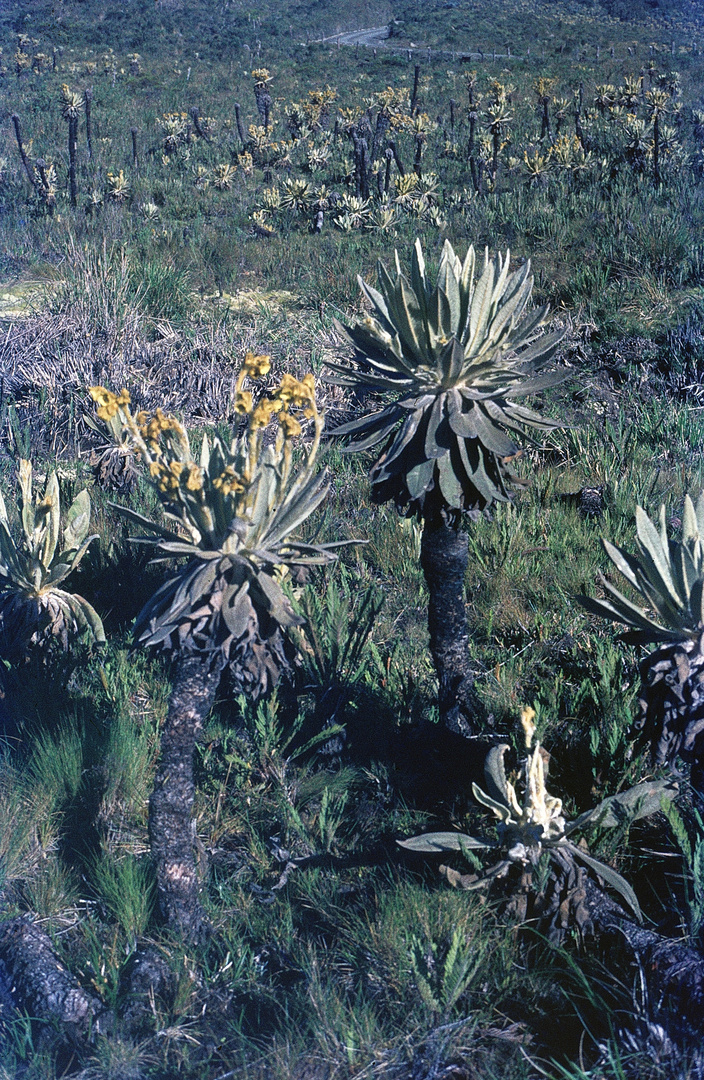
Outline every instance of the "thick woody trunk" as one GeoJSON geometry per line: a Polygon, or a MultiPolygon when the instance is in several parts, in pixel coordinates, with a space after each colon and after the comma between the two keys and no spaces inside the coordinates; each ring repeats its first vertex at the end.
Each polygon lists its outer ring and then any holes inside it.
{"type": "Polygon", "coordinates": [[[540,137],[542,140],[546,136],[551,140],[551,133],[549,113],[549,98],[545,97],[541,97],[542,115],[541,132],[540,137]]]}
{"type": "Polygon", "coordinates": [[[392,149],[387,148],[385,152],[386,165],[383,192],[385,198],[388,195],[391,177],[391,164],[394,155],[392,149]]]}
{"type": "Polygon", "coordinates": [[[401,177],[405,176],[405,169],[399,156],[395,141],[389,141],[389,147],[392,151],[395,164],[401,177]]]}
{"type": "Polygon", "coordinates": [[[632,921],[623,911],[595,882],[588,878],[586,888],[586,906],[595,930],[609,939],[609,955],[615,959],[625,946],[646,978],[649,1000],[664,1003],[668,1017],[668,1035],[679,1042],[701,1038],[702,1018],[704,1014],[704,957],[701,952],[682,941],[670,939],[632,921]]]}
{"type": "Polygon", "coordinates": [[[492,173],[492,183],[495,189],[497,181],[498,169],[498,163],[500,144],[500,133],[497,128],[493,133],[492,173]]]}
{"type": "Polygon", "coordinates": [[[88,158],[92,160],[93,156],[92,141],[92,121],[91,112],[93,95],[92,88],[87,88],[84,93],[84,102],[86,125],[86,139],[88,158]]]}
{"type": "Polygon", "coordinates": [[[77,144],[78,118],[70,118],[68,122],[68,138],[69,172],[70,204],[74,209],[77,204],[77,187],[76,166],[77,144]]]}
{"type": "Polygon", "coordinates": [[[112,1018],[99,998],[85,989],[57,957],[50,939],[37,925],[24,915],[9,920],[0,926],[0,975],[16,1008],[37,1020],[58,1024],[63,1037],[73,1044],[80,1044],[110,1027],[112,1018]]]}
{"type": "Polygon", "coordinates": [[[241,117],[241,106],[236,102],[234,106],[235,112],[237,129],[243,150],[246,149],[247,142],[241,117]]]}
{"type": "Polygon", "coordinates": [[[418,94],[420,75],[420,65],[416,63],[414,71],[414,83],[410,106],[410,115],[412,116],[416,113],[418,94]]]}
{"type": "Polygon", "coordinates": [[[19,151],[23,166],[27,176],[34,190],[39,194],[38,185],[27,157],[23,144],[19,117],[16,113],[11,117],[14,128],[19,151]]]}
{"type": "Polygon", "coordinates": [[[367,200],[369,197],[369,174],[368,145],[366,139],[362,138],[360,141],[360,173],[361,195],[362,199],[367,200]]]}
{"type": "Polygon", "coordinates": [[[199,899],[199,882],[195,850],[195,825],[192,817],[195,789],[193,774],[193,756],[196,741],[213,703],[223,666],[219,655],[187,654],[179,657],[166,721],[161,740],[161,753],[149,806],[149,833],[152,856],[156,872],[160,911],[170,929],[191,941],[199,941],[204,930],[204,916],[199,899]]]}
{"type": "Polygon", "coordinates": [[[414,169],[417,176],[421,178],[422,172],[422,163],[423,141],[423,137],[416,137],[415,144],[414,169]]]}
{"type": "Polygon", "coordinates": [[[474,153],[475,133],[477,114],[474,110],[470,112],[469,125],[470,123],[469,133],[468,154],[473,186],[476,193],[480,194],[480,177],[474,153]]]}
{"type": "Polygon", "coordinates": [[[464,584],[468,558],[468,536],[438,520],[425,520],[421,545],[421,564],[429,591],[428,622],[431,652],[439,680],[439,710],[441,722],[452,731],[467,736],[476,734],[477,709],[473,689],[474,678],[469,655],[469,634],[466,617],[464,584]]]}

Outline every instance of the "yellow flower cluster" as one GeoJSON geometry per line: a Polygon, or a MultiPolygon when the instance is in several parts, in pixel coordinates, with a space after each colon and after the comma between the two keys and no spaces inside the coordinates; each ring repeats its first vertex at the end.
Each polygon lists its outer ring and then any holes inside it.
{"type": "Polygon", "coordinates": [[[343,128],[347,132],[357,124],[363,114],[361,109],[357,107],[351,108],[343,107],[339,109],[339,115],[343,128]]]}
{"type": "Polygon", "coordinates": [[[258,355],[248,352],[245,356],[243,364],[243,370],[246,375],[254,379],[258,379],[266,376],[269,372],[271,368],[270,355],[258,355]]]}
{"type": "Polygon", "coordinates": [[[337,90],[327,85],[325,89],[316,89],[308,91],[308,98],[312,106],[323,106],[336,100],[337,96],[337,90]]]}
{"type": "Polygon", "coordinates": [[[181,461],[172,461],[165,465],[160,462],[151,462],[149,466],[150,475],[157,483],[158,490],[164,494],[173,493],[178,491],[181,474],[185,466],[181,461]]]}
{"type": "Polygon", "coordinates": [[[240,493],[245,490],[244,486],[240,478],[232,466],[228,465],[219,476],[213,480],[213,487],[221,492],[224,497],[233,493],[240,493]]]}
{"type": "Polygon", "coordinates": [[[247,415],[252,412],[253,404],[253,397],[251,392],[238,390],[235,397],[234,411],[240,415],[247,415]]]}
{"type": "Polygon", "coordinates": [[[409,98],[407,89],[387,87],[384,91],[379,92],[368,99],[371,106],[379,108],[380,112],[389,120],[392,128],[401,131],[409,127],[412,123],[412,118],[409,113],[409,98]]]}
{"type": "Polygon", "coordinates": [[[312,373],[307,373],[301,381],[289,374],[282,375],[281,382],[274,395],[275,399],[283,403],[285,407],[306,408],[305,415],[312,416],[309,407],[315,403],[315,385],[312,373]]]}
{"type": "Polygon", "coordinates": [[[121,406],[129,405],[130,401],[130,396],[127,390],[123,388],[119,395],[116,395],[111,391],[103,387],[97,386],[89,388],[89,394],[98,406],[97,412],[98,418],[108,421],[114,418],[117,414],[121,406]]]}
{"type": "Polygon", "coordinates": [[[283,410],[279,413],[279,423],[286,438],[293,438],[301,435],[302,429],[298,420],[287,412],[283,410]]]}
{"type": "Polygon", "coordinates": [[[151,419],[146,411],[140,411],[135,418],[140,434],[149,443],[151,451],[160,453],[159,438],[163,432],[173,431],[181,438],[185,438],[185,433],[180,423],[173,417],[166,416],[158,407],[155,414],[151,419]]]}
{"type": "Polygon", "coordinates": [[[185,487],[188,491],[195,492],[203,489],[203,472],[199,466],[192,462],[186,463],[177,460],[173,460],[167,463],[160,461],[152,461],[149,465],[149,472],[151,479],[155,481],[158,489],[162,494],[172,495],[178,491],[185,474],[185,487]]]}
{"type": "Polygon", "coordinates": [[[307,419],[316,416],[314,376],[309,373],[300,381],[290,374],[283,374],[279,385],[270,397],[262,397],[255,407],[252,393],[242,389],[242,381],[248,376],[253,379],[258,379],[267,375],[272,367],[269,355],[256,355],[250,352],[245,356],[236,387],[234,406],[235,413],[249,417],[249,429],[254,432],[267,426],[273,415],[277,413],[281,431],[286,439],[300,436],[302,432],[300,421],[289,413],[291,409],[302,409],[307,419]]]}
{"type": "Polygon", "coordinates": [[[186,479],[185,486],[188,491],[194,492],[202,490],[204,485],[203,476],[203,471],[199,466],[194,463],[190,463],[188,467],[188,474],[186,479]]]}
{"type": "Polygon", "coordinates": [[[251,415],[250,424],[252,429],[255,430],[266,426],[269,422],[273,413],[280,411],[282,407],[281,403],[273,399],[265,397],[258,404],[251,415]]]}
{"type": "Polygon", "coordinates": [[[322,422],[316,409],[314,377],[310,373],[300,380],[289,374],[284,375],[272,393],[256,402],[255,395],[241,386],[246,378],[260,379],[268,375],[271,365],[270,356],[251,352],[246,355],[235,386],[235,412],[247,417],[247,432],[235,438],[231,453],[220,446],[220,464],[211,469],[217,459],[204,448],[204,463],[199,465],[193,459],[186,431],[178,420],[158,407],[153,415],[143,409],[133,416],[129,409],[130,397],[125,389],[118,394],[99,386],[89,389],[101,418],[111,420],[118,414],[124,430],[131,435],[135,448],[142,456],[148,468],[150,478],[164,505],[178,508],[180,518],[193,522],[201,535],[214,495],[217,501],[227,498],[235,499],[238,514],[244,510],[250,488],[256,475],[263,444],[263,430],[273,417],[278,416],[279,429],[276,440],[276,453],[283,453],[284,470],[290,468],[291,454],[290,440],[302,436],[300,411],[315,421],[313,449],[308,451],[309,457],[317,448],[322,422]],[[235,460],[233,453],[237,455],[238,467],[227,463],[235,460]]]}

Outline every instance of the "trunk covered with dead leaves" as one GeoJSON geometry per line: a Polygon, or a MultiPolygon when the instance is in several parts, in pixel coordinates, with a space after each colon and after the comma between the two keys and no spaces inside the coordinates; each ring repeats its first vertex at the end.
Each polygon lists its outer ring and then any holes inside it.
{"type": "Polygon", "coordinates": [[[468,559],[468,535],[438,520],[427,519],[424,523],[421,545],[421,564],[429,591],[428,624],[431,652],[439,680],[439,705],[440,719],[451,731],[467,736],[476,734],[476,702],[473,690],[474,679],[469,652],[469,639],[465,603],[465,577],[468,559]]]}
{"type": "Polygon", "coordinates": [[[199,898],[199,879],[195,848],[195,824],[192,817],[195,791],[193,771],[193,758],[196,741],[215,698],[223,665],[222,653],[191,653],[178,656],[167,718],[161,737],[161,753],[149,806],[149,836],[157,880],[158,900],[161,913],[170,928],[191,942],[202,937],[204,917],[199,898]]]}
{"type": "Polygon", "coordinates": [[[639,701],[640,714],[633,726],[633,732],[648,743],[655,763],[673,765],[677,756],[692,764],[691,783],[699,791],[704,793],[704,632],[697,640],[664,645],[644,659],[641,665],[642,688],[639,701]]]}
{"type": "Polygon", "coordinates": [[[661,1002],[669,1017],[668,1035],[678,1041],[701,1040],[704,1012],[704,955],[684,941],[673,940],[634,922],[626,916],[621,907],[592,880],[586,878],[586,907],[595,930],[614,946],[608,950],[612,961],[616,950],[623,950],[624,944],[647,980],[649,1001],[661,1002]]]}

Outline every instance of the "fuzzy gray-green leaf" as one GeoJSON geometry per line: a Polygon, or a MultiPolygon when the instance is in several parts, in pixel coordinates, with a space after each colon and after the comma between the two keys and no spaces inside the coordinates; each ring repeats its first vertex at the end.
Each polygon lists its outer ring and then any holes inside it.
{"type": "Polygon", "coordinates": [[[490,748],[485,759],[484,766],[485,783],[490,797],[498,802],[504,802],[508,806],[508,790],[505,772],[504,761],[505,752],[509,749],[509,744],[502,744],[490,748]]]}
{"type": "Polygon", "coordinates": [[[663,545],[661,536],[652,521],[641,507],[636,507],[636,529],[641,548],[641,553],[644,560],[657,574],[662,586],[666,590],[674,604],[681,607],[681,600],[678,596],[672,578],[668,551],[663,545]]]}
{"type": "Polygon", "coordinates": [[[89,494],[85,488],[75,498],[67,513],[67,523],[63,533],[64,550],[68,550],[79,547],[86,538],[90,525],[91,506],[89,494]]]}
{"type": "Polygon", "coordinates": [[[449,851],[476,850],[488,849],[490,845],[485,842],[463,833],[447,832],[435,832],[423,834],[406,840],[396,840],[397,844],[407,850],[424,853],[437,853],[449,851]]]}
{"type": "Polygon", "coordinates": [[[634,913],[638,921],[642,921],[642,913],[634,890],[620,874],[604,863],[588,854],[581,848],[565,840],[564,845],[571,851],[572,855],[580,860],[589,868],[605,881],[604,882],[620,894],[634,913]]]}

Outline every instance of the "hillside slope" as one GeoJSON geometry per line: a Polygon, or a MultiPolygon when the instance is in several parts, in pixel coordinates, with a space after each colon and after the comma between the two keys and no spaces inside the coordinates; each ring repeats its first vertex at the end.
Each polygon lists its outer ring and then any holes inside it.
{"type": "Polygon", "coordinates": [[[27,0],[0,6],[0,33],[5,42],[20,31],[63,48],[134,50],[147,55],[173,53],[220,58],[240,52],[247,46],[255,53],[259,44],[287,52],[303,41],[313,40],[342,31],[389,23],[399,43],[414,42],[448,48],[490,47],[509,41],[516,50],[553,44],[564,47],[592,41],[606,44],[620,33],[625,20],[636,37],[646,39],[670,32],[681,45],[704,26],[704,0],[502,0],[497,4],[479,0],[360,0],[283,0],[273,8],[256,10],[242,0],[212,3],[207,0],[159,0],[153,5],[138,0],[125,0],[119,5],[107,5],[100,0],[27,0]]]}

